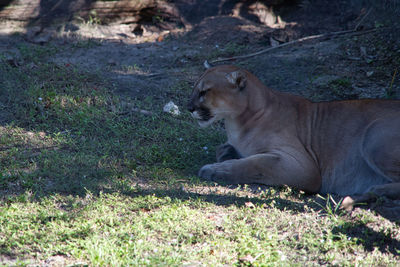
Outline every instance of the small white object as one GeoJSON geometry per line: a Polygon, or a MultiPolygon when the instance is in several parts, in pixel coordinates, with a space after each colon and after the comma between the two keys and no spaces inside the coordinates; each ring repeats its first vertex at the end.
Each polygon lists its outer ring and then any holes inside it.
{"type": "Polygon", "coordinates": [[[40,101],[44,100],[40,97],[37,99],[40,101]]]}
{"type": "Polygon", "coordinates": [[[180,115],[180,112],[178,106],[174,104],[175,103],[171,101],[169,102],[164,106],[163,111],[167,113],[169,113],[174,116],[176,116],[180,115]]]}
{"type": "Polygon", "coordinates": [[[212,68],[211,67],[211,66],[207,60],[205,60],[203,64],[206,69],[212,68]]]}
{"type": "Polygon", "coordinates": [[[208,147],[204,146],[203,148],[204,150],[208,150],[208,147]]]}

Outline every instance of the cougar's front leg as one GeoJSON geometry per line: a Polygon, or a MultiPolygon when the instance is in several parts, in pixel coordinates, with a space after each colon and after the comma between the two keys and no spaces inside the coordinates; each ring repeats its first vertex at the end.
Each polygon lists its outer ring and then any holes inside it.
{"type": "Polygon", "coordinates": [[[222,162],[228,160],[241,158],[240,154],[237,151],[233,146],[228,143],[225,143],[217,147],[216,152],[216,156],[217,162],[222,162]]]}
{"type": "Polygon", "coordinates": [[[199,176],[205,179],[213,181],[223,181],[228,183],[239,184],[256,183],[268,185],[289,185],[308,192],[317,192],[321,184],[321,177],[312,160],[301,154],[299,157],[294,157],[293,154],[289,154],[282,152],[258,154],[244,158],[229,160],[213,164],[209,164],[202,167],[199,172],[199,176]]]}

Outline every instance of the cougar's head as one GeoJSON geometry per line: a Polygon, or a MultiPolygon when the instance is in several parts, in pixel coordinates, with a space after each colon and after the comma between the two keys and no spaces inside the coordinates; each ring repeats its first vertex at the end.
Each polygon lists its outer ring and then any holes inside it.
{"type": "Polygon", "coordinates": [[[195,84],[190,100],[188,104],[188,109],[196,120],[197,119],[200,126],[205,127],[218,120],[230,117],[234,117],[242,113],[246,107],[247,103],[246,99],[247,97],[246,87],[247,81],[246,82],[247,76],[245,71],[237,67],[229,65],[224,65],[211,68],[206,71],[195,84]]]}

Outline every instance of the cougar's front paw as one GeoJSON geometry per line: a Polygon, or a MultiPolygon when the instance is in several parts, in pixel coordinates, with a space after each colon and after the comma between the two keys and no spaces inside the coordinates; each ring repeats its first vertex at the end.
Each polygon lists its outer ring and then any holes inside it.
{"type": "Polygon", "coordinates": [[[213,168],[213,164],[206,164],[208,165],[204,165],[199,171],[198,176],[206,180],[210,181],[214,181],[216,176],[216,172],[214,166],[213,168]]]}
{"type": "Polygon", "coordinates": [[[208,164],[203,166],[200,170],[198,174],[198,176],[206,180],[211,181],[219,182],[220,181],[230,182],[232,176],[229,170],[230,170],[229,166],[225,164],[221,163],[216,163],[214,164],[208,164]]]}

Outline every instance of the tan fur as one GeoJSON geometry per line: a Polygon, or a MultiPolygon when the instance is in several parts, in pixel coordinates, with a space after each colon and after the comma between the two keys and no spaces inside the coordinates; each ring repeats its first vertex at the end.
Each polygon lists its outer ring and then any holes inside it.
{"type": "Polygon", "coordinates": [[[360,100],[313,103],[304,98],[275,91],[267,88],[253,75],[247,71],[233,66],[219,66],[207,70],[196,84],[188,108],[203,127],[224,118],[228,141],[217,150],[217,163],[205,165],[199,170],[199,176],[205,179],[235,183],[257,183],[269,185],[278,185],[285,184],[309,192],[335,193],[344,196],[348,195],[357,196],[363,200],[372,195],[386,196],[392,198],[400,198],[400,100],[360,100]]]}

